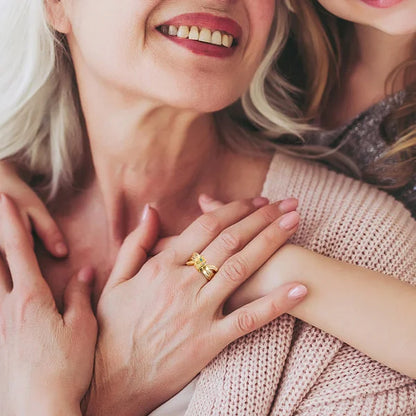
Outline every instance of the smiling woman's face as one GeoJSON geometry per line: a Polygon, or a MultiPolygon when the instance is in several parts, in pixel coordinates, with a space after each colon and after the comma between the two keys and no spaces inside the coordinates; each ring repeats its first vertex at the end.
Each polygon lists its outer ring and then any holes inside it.
{"type": "Polygon", "coordinates": [[[119,92],[134,100],[140,97],[147,97],[171,106],[206,112],[219,110],[237,100],[247,88],[253,75],[261,61],[274,16],[275,0],[77,0],[61,0],[66,16],[64,30],[67,35],[78,79],[82,87],[83,82],[94,79],[104,86],[119,92]]]}

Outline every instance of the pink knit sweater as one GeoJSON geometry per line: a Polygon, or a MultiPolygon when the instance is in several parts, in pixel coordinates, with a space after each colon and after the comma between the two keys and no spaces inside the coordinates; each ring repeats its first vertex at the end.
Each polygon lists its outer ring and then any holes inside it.
{"type": "MultiPolygon", "coordinates": [[[[381,415],[385,416],[416,415],[416,382],[376,362],[330,335],[288,315],[284,315],[272,323],[230,345],[201,372],[195,392],[187,411],[186,416],[226,415],[251,416],[274,415],[278,416],[301,415],[315,416],[336,415],[381,415]]],[[[281,155],[275,155],[262,194],[273,200],[295,195],[300,202],[301,225],[292,242],[328,256],[395,276],[416,285],[416,224],[402,205],[389,196],[367,185],[328,171],[325,168],[281,155]]]]}

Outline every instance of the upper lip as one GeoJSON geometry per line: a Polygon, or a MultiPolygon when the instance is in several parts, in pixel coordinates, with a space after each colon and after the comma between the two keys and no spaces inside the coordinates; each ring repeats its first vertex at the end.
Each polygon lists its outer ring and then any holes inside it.
{"type": "Polygon", "coordinates": [[[235,39],[239,39],[242,34],[242,29],[240,25],[235,21],[229,18],[217,16],[207,13],[187,13],[176,16],[160,25],[161,26],[167,25],[182,26],[196,26],[200,28],[206,28],[212,31],[218,30],[226,33],[232,35],[235,39]]]}

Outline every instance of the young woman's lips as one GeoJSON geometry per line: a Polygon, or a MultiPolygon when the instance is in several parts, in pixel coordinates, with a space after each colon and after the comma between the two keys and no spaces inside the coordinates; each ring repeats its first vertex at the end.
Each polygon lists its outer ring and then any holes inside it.
{"type": "Polygon", "coordinates": [[[389,8],[394,6],[399,3],[403,1],[404,0],[360,0],[362,1],[370,6],[378,8],[389,8]]]}
{"type": "Polygon", "coordinates": [[[159,31],[170,40],[191,51],[196,54],[213,57],[224,58],[233,55],[236,49],[238,42],[242,35],[242,28],[237,22],[229,18],[221,17],[206,13],[190,13],[177,16],[165,22],[157,28],[159,31]],[[203,30],[212,32],[208,35],[214,39],[214,33],[218,38],[221,33],[221,38],[226,37],[221,45],[201,40],[185,38],[179,36],[166,33],[166,28],[173,27],[177,29],[186,27],[189,31],[193,27],[197,27],[200,34],[203,30]]]}

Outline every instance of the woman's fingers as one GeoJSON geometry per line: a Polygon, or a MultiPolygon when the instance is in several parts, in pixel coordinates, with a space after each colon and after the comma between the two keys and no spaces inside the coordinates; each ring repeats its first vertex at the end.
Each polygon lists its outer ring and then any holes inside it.
{"type": "Polygon", "coordinates": [[[91,267],[87,267],[80,270],[76,275],[72,277],[65,290],[64,299],[65,312],[64,313],[64,322],[69,325],[73,325],[81,320],[88,323],[95,322],[95,319],[91,303],[91,295],[94,278],[94,273],[91,267]]]}
{"type": "Polygon", "coordinates": [[[65,257],[68,253],[68,249],[63,234],[56,223],[51,216],[47,209],[38,198],[29,209],[27,213],[31,221],[33,228],[37,235],[43,243],[47,251],[55,257],[65,257]]]}
{"type": "Polygon", "coordinates": [[[116,286],[121,283],[132,278],[139,270],[146,260],[150,251],[155,244],[157,239],[160,227],[160,223],[159,216],[156,210],[146,204],[141,221],[138,227],[127,236],[121,247],[111,274],[105,288],[110,288],[116,286]]]}
{"type": "Polygon", "coordinates": [[[285,214],[273,222],[259,233],[240,251],[226,260],[213,279],[201,289],[200,295],[208,297],[209,301],[219,305],[226,301],[231,294],[259,268],[296,232],[299,221],[299,214],[295,211],[285,214]]]}
{"type": "Polygon", "coordinates": [[[216,210],[201,216],[196,220],[179,235],[175,241],[174,248],[178,256],[179,263],[185,263],[194,252],[200,252],[226,228],[240,220],[264,205],[268,203],[267,198],[259,198],[234,201],[223,206],[216,210]]]}
{"type": "Polygon", "coordinates": [[[224,347],[238,338],[247,334],[267,324],[281,315],[289,311],[304,299],[307,293],[307,288],[301,284],[297,283],[288,283],[274,290],[269,294],[250,303],[236,310],[218,321],[219,339],[224,340],[224,347]]]}
{"type": "Polygon", "coordinates": [[[26,230],[21,218],[13,202],[4,194],[0,194],[0,235],[2,246],[12,278],[13,288],[26,287],[37,288],[46,284],[41,274],[35,254],[26,230]]]}
{"type": "MultiPolygon", "coordinates": [[[[201,254],[212,262],[214,260],[216,267],[221,267],[227,259],[241,250],[251,241],[255,238],[267,227],[277,219],[287,212],[284,211],[288,206],[292,211],[294,204],[282,206],[282,201],[264,206],[245,218],[222,231],[217,238],[206,247],[201,254]]],[[[275,251],[278,247],[275,243],[277,241],[282,242],[286,241],[289,236],[288,230],[282,227],[275,227],[275,233],[265,233],[263,240],[269,236],[275,251]]],[[[298,224],[293,224],[292,228],[298,224]]]]}

